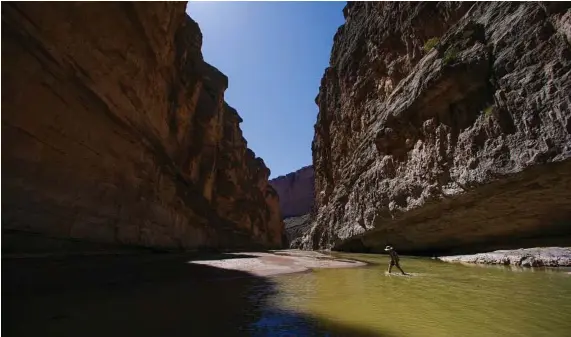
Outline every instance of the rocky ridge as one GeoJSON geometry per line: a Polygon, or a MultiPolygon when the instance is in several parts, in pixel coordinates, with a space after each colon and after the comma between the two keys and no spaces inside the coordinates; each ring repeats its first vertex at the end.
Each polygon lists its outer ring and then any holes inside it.
{"type": "MultiPolygon", "coordinates": [[[[42,239],[74,239],[86,242],[185,249],[201,248],[282,247],[283,227],[276,191],[268,184],[269,168],[248,148],[239,126],[242,120],[236,111],[224,102],[224,92],[228,85],[228,77],[204,61],[201,53],[202,35],[197,24],[185,14],[186,2],[154,3],[46,3],[2,3],[2,131],[3,135],[2,212],[3,247],[12,251],[42,250],[42,239]],[[27,239],[32,233],[34,237],[33,244],[27,239]]],[[[55,248],[46,244],[46,251],[55,248]]]]}
{"type": "Polygon", "coordinates": [[[333,249],[355,251],[380,251],[387,243],[398,247],[399,252],[416,254],[461,253],[547,245],[568,245],[571,241],[571,107],[571,16],[569,3],[451,2],[357,2],[347,4],[344,10],[346,21],[335,35],[330,64],[324,74],[316,101],[319,110],[312,147],[315,173],[316,215],[312,229],[303,239],[304,249],[333,249]]]}

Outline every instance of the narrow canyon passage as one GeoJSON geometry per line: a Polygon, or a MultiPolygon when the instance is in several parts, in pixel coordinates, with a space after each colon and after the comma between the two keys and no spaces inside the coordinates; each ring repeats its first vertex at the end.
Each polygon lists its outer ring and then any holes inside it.
{"type": "Polygon", "coordinates": [[[2,332],[4,336],[336,336],[357,337],[494,336],[567,337],[571,335],[571,51],[571,2],[450,2],[206,3],[202,12],[183,2],[2,2],[2,332]],[[388,246],[394,246],[406,275],[385,272],[400,261],[388,246]]]}

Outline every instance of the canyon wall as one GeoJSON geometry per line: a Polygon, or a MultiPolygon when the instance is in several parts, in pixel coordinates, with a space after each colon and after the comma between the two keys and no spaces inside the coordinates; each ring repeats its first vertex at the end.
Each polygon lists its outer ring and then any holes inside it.
{"type": "Polygon", "coordinates": [[[314,200],[314,172],[312,166],[306,166],[294,172],[270,180],[270,184],[274,187],[279,197],[279,202],[282,215],[285,218],[294,217],[309,214],[313,208],[314,200]]]}
{"type": "Polygon", "coordinates": [[[298,248],[301,246],[303,237],[311,227],[312,222],[311,219],[314,203],[314,171],[312,166],[306,166],[294,172],[270,180],[270,184],[274,187],[279,197],[279,202],[282,215],[284,219],[286,242],[289,248],[298,248]]]}
{"type": "Polygon", "coordinates": [[[316,215],[311,231],[304,237],[303,248],[378,252],[388,243],[401,252],[415,254],[456,253],[552,244],[571,245],[571,13],[569,3],[455,2],[351,2],[344,8],[345,22],[336,33],[329,66],[324,74],[316,101],[319,110],[312,147],[315,173],[316,215]]]}
{"type": "Polygon", "coordinates": [[[228,85],[228,77],[204,61],[201,53],[202,35],[197,24],[185,14],[186,2],[153,3],[87,2],[44,3],[12,2],[2,4],[2,245],[4,251],[41,250],[42,242],[59,239],[70,239],[106,244],[189,249],[200,248],[282,247],[283,227],[276,191],[268,184],[269,169],[248,147],[239,126],[242,120],[236,111],[224,102],[224,92],[228,85]]]}

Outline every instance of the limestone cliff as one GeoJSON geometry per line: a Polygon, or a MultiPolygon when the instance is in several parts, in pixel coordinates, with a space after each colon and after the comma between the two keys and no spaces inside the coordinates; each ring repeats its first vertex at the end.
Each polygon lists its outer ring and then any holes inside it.
{"type": "Polygon", "coordinates": [[[571,15],[569,3],[457,2],[360,2],[348,4],[344,10],[346,21],[335,35],[330,64],[325,72],[316,101],[319,109],[312,148],[314,161],[317,213],[313,229],[304,239],[304,248],[328,248],[345,250],[378,251],[388,243],[407,253],[465,252],[549,244],[569,245],[571,238],[571,39],[571,15]]]}
{"type": "Polygon", "coordinates": [[[312,166],[306,166],[294,172],[270,180],[270,184],[274,187],[279,197],[279,202],[282,215],[284,219],[285,236],[287,245],[291,248],[297,248],[301,245],[303,236],[307,233],[311,225],[311,212],[313,211],[314,199],[314,172],[312,166]]]}
{"type": "Polygon", "coordinates": [[[279,202],[282,215],[285,218],[294,217],[309,214],[313,208],[314,200],[314,172],[312,166],[306,166],[294,172],[270,180],[270,184],[274,187],[279,197],[279,202]]]}
{"type": "Polygon", "coordinates": [[[178,248],[222,247],[231,248],[260,246],[281,247],[283,227],[276,193],[268,183],[269,171],[262,160],[249,149],[239,127],[241,119],[236,111],[224,102],[224,92],[228,84],[226,76],[204,61],[201,52],[202,35],[197,24],[185,14],[186,2],[127,3],[113,2],[44,3],[12,2],[2,4],[2,209],[3,246],[15,250],[25,250],[21,235],[33,232],[41,237],[82,239],[86,241],[126,245],[178,248]]]}

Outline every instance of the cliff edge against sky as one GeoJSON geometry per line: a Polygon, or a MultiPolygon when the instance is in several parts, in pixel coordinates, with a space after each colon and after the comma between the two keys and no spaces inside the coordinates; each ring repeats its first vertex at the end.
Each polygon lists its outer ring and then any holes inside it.
{"type": "Polygon", "coordinates": [[[39,250],[39,242],[26,246],[27,238],[61,238],[113,244],[171,248],[238,247],[282,247],[283,227],[276,193],[268,183],[269,169],[248,147],[239,126],[241,119],[237,112],[224,102],[224,92],[228,85],[227,77],[203,60],[201,52],[202,35],[197,24],[185,14],[186,2],[152,3],[44,3],[13,2],[2,4],[2,165],[2,211],[3,249],[11,251],[39,250]]]}

